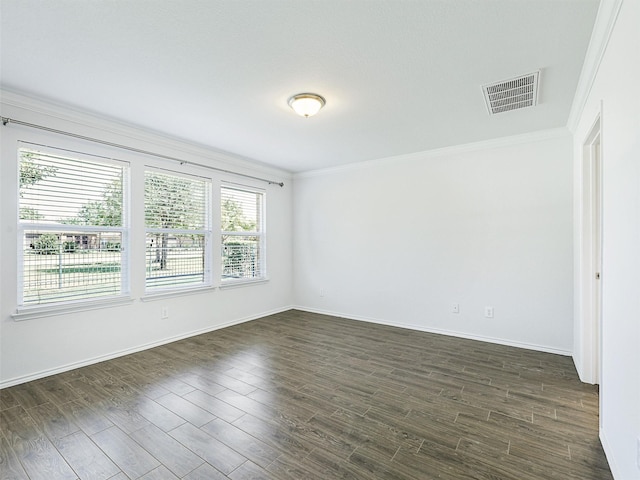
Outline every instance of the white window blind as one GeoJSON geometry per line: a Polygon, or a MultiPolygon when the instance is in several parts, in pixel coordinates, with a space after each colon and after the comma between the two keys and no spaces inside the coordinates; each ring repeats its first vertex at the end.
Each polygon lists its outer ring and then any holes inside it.
{"type": "Polygon", "coordinates": [[[117,296],[128,293],[128,269],[126,251],[128,233],[126,215],[128,168],[127,163],[49,148],[30,148],[19,148],[19,233],[21,240],[19,247],[19,306],[29,306],[117,296]]]}
{"type": "Polygon", "coordinates": [[[227,282],[262,279],[266,278],[265,259],[264,202],[264,193],[257,191],[228,186],[222,186],[221,191],[221,235],[222,257],[222,281],[227,282]]]}
{"type": "Polygon", "coordinates": [[[195,177],[189,177],[148,170],[145,175],[146,269],[146,287],[148,291],[163,289],[211,285],[209,248],[211,235],[210,215],[211,180],[195,177]]]}

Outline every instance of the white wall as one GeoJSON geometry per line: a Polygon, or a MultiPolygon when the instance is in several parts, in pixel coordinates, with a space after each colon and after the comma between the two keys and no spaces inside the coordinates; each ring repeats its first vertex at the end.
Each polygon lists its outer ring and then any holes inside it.
{"type": "MultiPolygon", "coordinates": [[[[0,247],[0,388],[167,341],[287,309],[292,304],[291,185],[289,174],[226,155],[151,134],[118,124],[3,92],[1,107],[3,116],[119,143],[187,160],[285,182],[284,189],[235,176],[212,174],[211,170],[181,167],[175,162],[168,162],[28,128],[12,124],[2,127],[0,178],[1,217],[0,247]],[[144,272],[139,268],[133,270],[131,290],[133,302],[128,305],[20,321],[11,318],[17,307],[16,215],[17,209],[17,144],[20,140],[91,153],[109,155],[131,162],[133,209],[132,214],[131,251],[144,252],[144,227],[140,210],[143,191],[140,187],[145,165],[156,165],[194,173],[214,175],[214,181],[229,180],[265,189],[267,198],[268,282],[249,286],[160,299],[151,301],[140,301],[144,294],[144,272]],[[160,320],[161,307],[168,307],[169,319],[160,320]]],[[[145,263],[133,260],[139,267],[145,263]]]]}
{"type": "MultiPolygon", "coordinates": [[[[601,439],[615,478],[623,480],[640,479],[640,453],[637,446],[640,441],[640,90],[640,1],[626,0],[622,4],[617,19],[575,132],[574,141],[576,181],[576,205],[580,199],[582,145],[595,119],[601,114],[603,181],[603,267],[602,346],[601,411],[601,439]]],[[[577,339],[581,338],[583,326],[579,312],[576,318],[577,339]]],[[[580,211],[576,209],[576,229],[580,228],[580,211]]],[[[576,364],[581,368],[580,356],[576,364]]]]}
{"type": "Polygon", "coordinates": [[[342,316],[488,340],[566,354],[572,352],[572,149],[569,131],[562,129],[511,139],[297,175],[294,182],[294,297],[299,308],[337,314],[342,316]],[[484,318],[484,306],[494,306],[495,318],[484,318]],[[451,313],[453,303],[460,303],[460,314],[451,313]]]}

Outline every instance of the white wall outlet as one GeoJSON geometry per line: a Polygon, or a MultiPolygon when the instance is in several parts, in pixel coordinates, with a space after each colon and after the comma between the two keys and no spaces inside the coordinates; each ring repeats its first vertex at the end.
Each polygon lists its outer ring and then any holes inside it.
{"type": "Polygon", "coordinates": [[[165,306],[161,308],[161,319],[166,319],[169,317],[169,313],[168,308],[169,307],[165,306]]]}
{"type": "Polygon", "coordinates": [[[494,316],[494,308],[491,306],[485,306],[485,318],[493,318],[494,316]]]}
{"type": "Polygon", "coordinates": [[[320,297],[324,297],[325,296],[325,292],[324,288],[321,288],[319,293],[320,297]]]}
{"type": "Polygon", "coordinates": [[[458,303],[454,303],[453,305],[452,303],[452,307],[451,311],[456,314],[460,313],[460,308],[458,303]]]}

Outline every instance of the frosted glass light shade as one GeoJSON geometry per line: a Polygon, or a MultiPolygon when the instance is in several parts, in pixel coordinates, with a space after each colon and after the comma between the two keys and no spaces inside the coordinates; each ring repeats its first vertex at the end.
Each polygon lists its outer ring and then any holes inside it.
{"type": "Polygon", "coordinates": [[[292,96],[288,101],[289,106],[299,115],[305,117],[309,117],[315,115],[326,103],[325,99],[320,95],[309,93],[302,93],[292,96]]]}

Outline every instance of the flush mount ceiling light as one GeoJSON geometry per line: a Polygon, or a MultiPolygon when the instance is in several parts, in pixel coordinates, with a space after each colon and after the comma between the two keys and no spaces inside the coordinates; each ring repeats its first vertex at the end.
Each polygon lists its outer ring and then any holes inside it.
{"type": "Polygon", "coordinates": [[[289,98],[288,103],[291,108],[299,115],[307,118],[316,114],[326,103],[325,99],[319,95],[311,93],[300,93],[289,98]]]}

